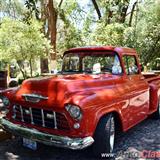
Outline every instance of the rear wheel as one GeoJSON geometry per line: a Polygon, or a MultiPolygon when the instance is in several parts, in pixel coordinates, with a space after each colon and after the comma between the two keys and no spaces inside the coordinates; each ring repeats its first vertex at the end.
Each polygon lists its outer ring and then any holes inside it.
{"type": "MultiPolygon", "coordinates": [[[[96,155],[98,157],[102,158],[102,154],[105,153],[112,153],[114,148],[115,134],[115,120],[113,114],[108,114],[108,115],[102,118],[99,123],[96,130],[94,138],[95,141],[93,145],[93,151],[94,155],[96,155]]],[[[105,158],[107,158],[106,156],[105,158]]]]}
{"type": "Polygon", "coordinates": [[[153,118],[156,119],[160,119],[160,97],[159,100],[157,108],[157,111],[153,114],[153,118]]]}

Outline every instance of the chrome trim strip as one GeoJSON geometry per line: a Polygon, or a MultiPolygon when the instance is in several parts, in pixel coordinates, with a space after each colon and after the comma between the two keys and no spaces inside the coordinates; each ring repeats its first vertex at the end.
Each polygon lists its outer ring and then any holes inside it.
{"type": "Polygon", "coordinates": [[[45,100],[48,100],[48,97],[42,96],[43,95],[33,94],[22,94],[22,97],[26,97],[37,98],[45,100]]]}
{"type": "Polygon", "coordinates": [[[3,118],[1,118],[0,121],[1,124],[3,129],[10,132],[15,135],[19,135],[19,136],[34,140],[35,141],[48,145],[53,145],[58,147],[69,148],[75,150],[77,150],[85,148],[93,144],[94,143],[94,139],[90,136],[82,138],[72,138],[65,136],[59,136],[42,132],[39,131],[34,129],[26,128],[22,126],[15,124],[3,118]]]}
{"type": "Polygon", "coordinates": [[[42,122],[42,126],[45,127],[45,123],[44,116],[44,112],[42,108],[41,110],[42,122]]]}
{"type": "Polygon", "coordinates": [[[29,108],[31,119],[31,124],[35,125],[34,124],[32,111],[32,108],[30,106],[29,108]]]}
{"type": "Polygon", "coordinates": [[[56,112],[53,112],[54,120],[54,129],[57,129],[57,123],[56,116],[56,112]]]}
{"type": "Polygon", "coordinates": [[[25,98],[25,102],[26,101],[34,103],[37,103],[41,100],[48,100],[48,97],[42,96],[43,95],[33,94],[22,94],[22,98],[23,96],[25,98]]]}
{"type": "Polygon", "coordinates": [[[23,111],[21,104],[20,106],[21,117],[21,121],[24,122],[23,111]]]}

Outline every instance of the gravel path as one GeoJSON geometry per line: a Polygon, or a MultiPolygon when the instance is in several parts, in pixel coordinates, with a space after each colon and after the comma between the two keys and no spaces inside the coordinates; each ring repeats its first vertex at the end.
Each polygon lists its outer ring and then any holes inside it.
{"type": "MultiPolygon", "coordinates": [[[[118,138],[117,143],[115,148],[116,156],[115,160],[132,160],[136,159],[141,160],[143,159],[137,157],[140,151],[147,150],[157,151],[159,150],[160,152],[160,120],[157,120],[147,119],[118,138]]],[[[89,150],[78,151],[74,151],[65,149],[51,147],[43,145],[39,145],[38,149],[35,151],[22,147],[20,139],[16,138],[11,140],[7,140],[0,142],[0,160],[32,160],[89,160],[97,160],[91,157],[93,156],[89,150]]],[[[153,158],[157,160],[159,159],[157,158],[153,158]]]]}

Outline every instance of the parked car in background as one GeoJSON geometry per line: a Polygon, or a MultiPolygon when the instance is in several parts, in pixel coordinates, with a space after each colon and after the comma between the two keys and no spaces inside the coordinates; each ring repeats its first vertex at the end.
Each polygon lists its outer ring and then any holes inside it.
{"type": "Polygon", "coordinates": [[[4,129],[23,138],[23,144],[35,150],[38,142],[50,145],[73,149],[82,149],[92,145],[93,153],[99,157],[102,153],[112,153],[114,149],[115,138],[120,131],[125,132],[151,115],[156,118],[160,118],[160,77],[156,75],[142,75],[138,58],[136,51],[133,49],[127,48],[103,46],[104,47],[92,47],[74,48],[69,50],[64,53],[62,68],[61,73],[52,76],[25,80],[20,87],[3,91],[0,95],[8,113],[5,118],[1,119],[1,123],[4,129]]]}

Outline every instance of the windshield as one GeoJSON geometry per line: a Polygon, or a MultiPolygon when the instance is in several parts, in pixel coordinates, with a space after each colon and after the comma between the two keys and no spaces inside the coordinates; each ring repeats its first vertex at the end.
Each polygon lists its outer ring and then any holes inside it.
{"type": "Polygon", "coordinates": [[[65,55],[63,61],[62,72],[75,73],[83,73],[81,72],[90,73],[105,73],[105,72],[113,74],[121,74],[122,72],[122,71],[119,59],[117,55],[118,54],[113,53],[97,52],[92,53],[90,52],[88,52],[83,53],[70,53],[65,55]]]}

